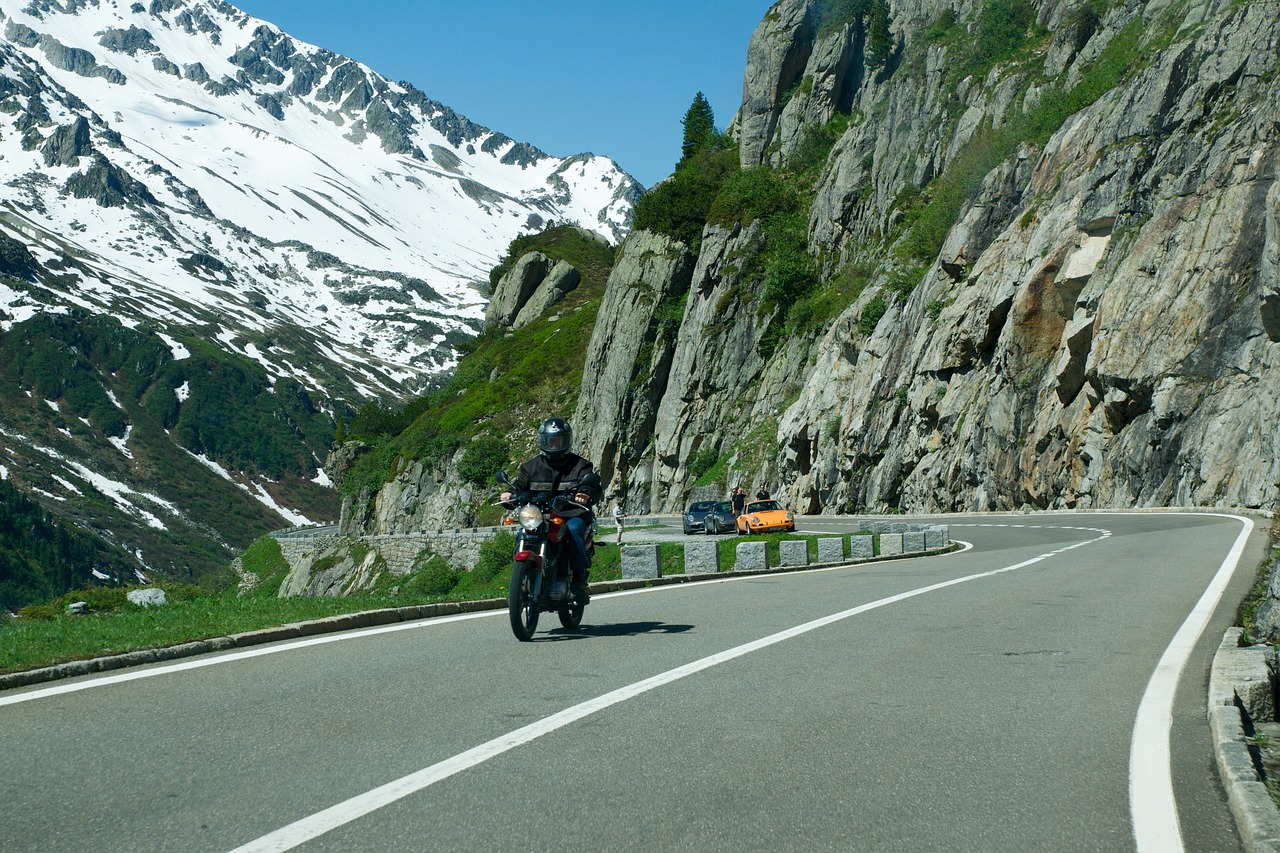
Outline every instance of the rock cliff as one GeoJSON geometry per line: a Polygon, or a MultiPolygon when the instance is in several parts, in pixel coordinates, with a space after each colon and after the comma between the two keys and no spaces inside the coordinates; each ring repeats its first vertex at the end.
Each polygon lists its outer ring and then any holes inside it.
{"type": "MultiPolygon", "coordinates": [[[[583,389],[578,418],[592,423],[588,446],[611,475],[613,492],[654,511],[678,508],[713,457],[719,483],[767,478],[800,511],[1193,505],[1275,507],[1280,479],[1280,304],[1278,226],[1280,3],[1127,3],[1101,13],[1090,3],[1033,3],[1034,21],[1050,33],[1027,47],[1034,55],[989,66],[981,77],[953,78],[965,40],[946,36],[947,28],[980,38],[982,11],[919,1],[893,6],[894,51],[885,69],[868,68],[861,20],[823,27],[818,2],[783,0],[766,15],[749,48],[739,140],[742,166],[784,163],[807,131],[845,110],[853,116],[820,175],[809,215],[809,250],[829,277],[855,261],[872,270],[868,287],[828,326],[762,355],[759,336],[768,319],[742,308],[761,287],[725,260],[751,251],[757,234],[707,229],[675,330],[662,336],[661,357],[583,389]],[[955,172],[985,162],[991,163],[925,255],[902,217],[930,215],[955,172]],[[911,212],[903,198],[923,191],[931,204],[911,212]],[[743,443],[744,434],[764,428],[760,441],[743,443]]],[[[611,303],[603,308],[590,354],[595,363],[629,362],[635,344],[615,342],[637,320],[611,303]]],[[[646,287],[679,295],[687,290],[674,270],[646,287]]],[[[609,286],[611,298],[636,286],[621,262],[609,286]]],[[[652,237],[635,233],[622,250],[623,259],[642,256],[652,237]]]]}
{"type": "MultiPolygon", "coordinates": [[[[760,218],[707,225],[696,253],[675,239],[637,229],[621,245],[591,337],[575,416],[581,452],[594,459],[628,512],[678,510],[694,491],[763,483],[802,513],[1185,505],[1276,508],[1280,489],[1280,68],[1280,0],[1157,0],[1128,3],[904,0],[888,7],[889,41],[874,45],[871,23],[855,4],[782,0],[764,18],[749,45],[742,110],[733,123],[742,168],[787,169],[829,138],[807,198],[806,246],[828,311],[804,314],[770,299],[760,259],[771,239],[760,218]]],[[[512,324],[547,270],[508,285],[525,295],[491,310],[512,324]]]]}

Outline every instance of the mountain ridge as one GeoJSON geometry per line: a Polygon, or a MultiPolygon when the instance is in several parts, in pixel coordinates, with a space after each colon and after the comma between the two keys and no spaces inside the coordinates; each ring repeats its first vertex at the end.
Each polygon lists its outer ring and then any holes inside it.
{"type": "Polygon", "coordinates": [[[389,406],[435,386],[455,366],[458,348],[480,331],[492,269],[513,239],[556,222],[579,224],[615,242],[626,233],[640,185],[608,158],[587,154],[558,158],[471,121],[408,83],[393,83],[362,63],[304,42],[219,0],[0,0],[0,347],[13,354],[0,395],[0,472],[48,510],[118,548],[143,573],[190,580],[217,571],[256,536],[277,526],[336,517],[336,497],[320,466],[337,422],[371,400],[389,406]],[[118,360],[118,352],[138,353],[151,374],[141,375],[118,360]]]}

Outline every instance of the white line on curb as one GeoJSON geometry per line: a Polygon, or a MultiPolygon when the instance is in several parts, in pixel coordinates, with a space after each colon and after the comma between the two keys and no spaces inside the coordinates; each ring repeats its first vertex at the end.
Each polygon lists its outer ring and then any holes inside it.
{"type": "Polygon", "coordinates": [[[1196,643],[1206,627],[1236,569],[1254,525],[1253,521],[1245,517],[1225,514],[1211,514],[1217,517],[1241,521],[1242,529],[1215,576],[1162,655],[1144,693],[1137,712],[1131,748],[1129,796],[1135,842],[1139,853],[1171,853],[1184,850],[1172,781],[1170,743],[1173,701],[1178,681],[1196,643]]]}

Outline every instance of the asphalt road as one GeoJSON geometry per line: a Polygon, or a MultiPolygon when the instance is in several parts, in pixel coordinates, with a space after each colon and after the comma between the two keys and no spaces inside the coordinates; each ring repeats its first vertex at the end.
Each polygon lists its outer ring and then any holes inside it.
{"type": "MultiPolygon", "coordinates": [[[[1220,571],[1243,525],[1215,515],[1052,515],[950,519],[953,537],[974,545],[964,553],[838,569],[712,581],[595,597],[577,633],[546,617],[535,642],[517,643],[501,611],[298,641],[0,694],[0,851],[451,850],[1133,850],[1143,821],[1158,823],[1162,767],[1169,767],[1182,845],[1197,852],[1241,849],[1213,763],[1204,706],[1211,655],[1264,554],[1261,530],[1255,533],[1176,680],[1168,740],[1158,726],[1134,726],[1157,664],[1220,571]]],[[[805,519],[801,529],[836,530],[843,520],[805,519]]]]}

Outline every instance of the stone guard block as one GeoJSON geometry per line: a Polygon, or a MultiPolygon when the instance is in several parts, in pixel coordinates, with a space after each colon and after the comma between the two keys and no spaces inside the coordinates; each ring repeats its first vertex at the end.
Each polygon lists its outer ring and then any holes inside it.
{"type": "Polygon", "coordinates": [[[818,538],[818,562],[822,564],[841,562],[844,558],[844,552],[843,539],[839,538],[818,538]]]}
{"type": "Polygon", "coordinates": [[[655,579],[660,577],[659,546],[655,544],[637,544],[624,546],[621,550],[621,567],[623,579],[655,579]]]}
{"type": "Polygon", "coordinates": [[[880,552],[881,556],[897,556],[904,554],[903,534],[899,533],[886,533],[880,535],[880,552]]]}
{"type": "Polygon", "coordinates": [[[902,534],[903,542],[903,549],[905,553],[922,553],[925,549],[925,534],[922,532],[906,532],[902,534]]]}
{"type": "Polygon", "coordinates": [[[850,536],[850,555],[852,559],[870,559],[874,557],[874,537],[870,534],[858,534],[850,536]]]}
{"type": "Polygon", "coordinates": [[[925,541],[927,550],[935,550],[945,548],[949,543],[949,528],[945,526],[934,526],[929,528],[925,532],[925,541]]]}
{"type": "Polygon", "coordinates": [[[780,565],[785,566],[808,566],[808,541],[783,541],[779,543],[780,553],[780,565]]]}
{"type": "Polygon", "coordinates": [[[715,541],[699,541],[685,543],[685,574],[699,574],[716,573],[720,571],[719,550],[715,541]]]}
{"type": "Polygon", "coordinates": [[[763,570],[768,568],[767,561],[766,542],[741,542],[736,545],[736,561],[734,567],[734,571],[744,571],[763,570]]]}

